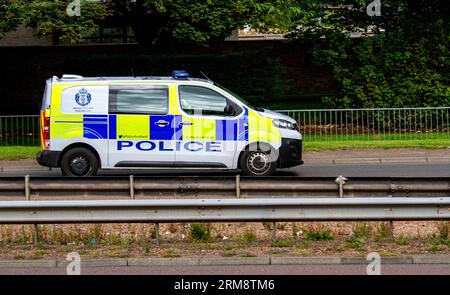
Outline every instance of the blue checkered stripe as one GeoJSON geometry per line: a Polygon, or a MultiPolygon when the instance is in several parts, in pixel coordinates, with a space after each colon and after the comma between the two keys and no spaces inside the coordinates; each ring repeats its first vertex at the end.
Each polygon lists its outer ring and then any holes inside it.
{"type": "MultiPolygon", "coordinates": [[[[182,115],[150,115],[150,140],[183,140],[181,123],[182,119],[182,115]],[[162,127],[154,124],[159,121],[165,121],[169,123],[168,125],[162,127]]],[[[117,115],[83,115],[84,137],[90,139],[117,139],[117,115]]],[[[248,141],[248,109],[245,109],[245,115],[239,119],[223,120],[216,120],[216,141],[248,141]]]]}

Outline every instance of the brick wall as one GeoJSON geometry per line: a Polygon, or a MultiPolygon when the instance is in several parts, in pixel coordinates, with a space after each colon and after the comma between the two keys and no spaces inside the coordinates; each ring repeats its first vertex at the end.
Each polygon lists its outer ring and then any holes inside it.
{"type": "Polygon", "coordinates": [[[48,37],[37,38],[35,29],[21,25],[15,30],[8,33],[2,38],[0,40],[0,47],[11,46],[49,46],[53,45],[52,38],[48,37]]]}
{"type": "MultiPolygon", "coordinates": [[[[100,54],[148,54],[162,53],[166,54],[189,53],[206,53],[223,54],[246,51],[252,51],[266,48],[270,50],[273,57],[278,58],[287,66],[288,72],[285,77],[292,85],[291,91],[287,95],[287,100],[319,100],[321,96],[336,94],[338,90],[329,69],[312,64],[311,60],[308,54],[308,48],[300,45],[287,44],[281,41],[238,41],[234,42],[226,42],[210,47],[181,46],[177,48],[150,48],[137,45],[102,45],[58,46],[10,47],[0,47],[0,64],[2,68],[0,75],[0,81],[1,101],[0,114],[36,114],[40,108],[41,99],[45,80],[54,75],[62,75],[62,66],[65,60],[73,55],[100,54]]],[[[103,75],[108,77],[108,72],[103,75]]]]}

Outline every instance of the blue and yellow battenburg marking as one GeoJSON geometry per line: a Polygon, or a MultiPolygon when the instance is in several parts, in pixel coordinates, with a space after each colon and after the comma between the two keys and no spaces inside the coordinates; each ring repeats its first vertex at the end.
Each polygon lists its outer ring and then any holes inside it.
{"type": "Polygon", "coordinates": [[[106,115],[83,115],[83,135],[85,138],[92,139],[107,139],[108,137],[108,116],[106,115]]]}
{"type": "Polygon", "coordinates": [[[208,140],[225,141],[248,140],[248,120],[243,118],[236,120],[187,119],[180,115],[154,115],[150,116],[144,115],[83,115],[83,137],[90,139],[109,139],[140,140],[208,140]],[[184,120],[190,121],[193,125],[183,127],[180,123],[184,120]],[[156,125],[161,121],[169,123],[163,126],[156,125]]]}
{"type": "Polygon", "coordinates": [[[270,119],[262,117],[255,112],[245,108],[245,112],[243,116],[237,119],[224,119],[194,118],[181,115],[123,115],[119,114],[113,115],[83,115],[83,137],[91,139],[134,140],[162,140],[197,141],[276,141],[280,139],[279,129],[273,127],[270,119]],[[181,122],[189,124],[182,125],[181,122]]]}

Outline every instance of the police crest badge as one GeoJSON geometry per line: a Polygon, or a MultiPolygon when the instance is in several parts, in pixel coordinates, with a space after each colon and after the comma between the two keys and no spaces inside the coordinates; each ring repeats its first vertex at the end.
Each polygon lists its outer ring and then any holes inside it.
{"type": "Polygon", "coordinates": [[[83,106],[83,107],[89,105],[89,102],[90,104],[92,98],[90,93],[84,88],[82,88],[75,96],[75,101],[76,101],[78,105],[83,106]]]}

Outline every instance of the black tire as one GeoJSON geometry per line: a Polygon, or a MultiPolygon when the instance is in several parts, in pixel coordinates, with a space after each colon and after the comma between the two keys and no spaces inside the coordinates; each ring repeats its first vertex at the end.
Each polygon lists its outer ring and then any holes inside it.
{"type": "Polygon", "coordinates": [[[240,162],[239,164],[242,171],[244,175],[251,176],[269,176],[274,174],[276,170],[276,161],[272,157],[270,151],[263,151],[260,149],[255,150],[251,150],[247,148],[244,152],[240,158],[240,162]]]}
{"type": "Polygon", "coordinates": [[[97,174],[99,164],[97,158],[94,153],[89,150],[85,148],[78,147],[70,150],[66,152],[63,156],[61,160],[61,171],[64,176],[77,177],[82,177],[93,176],[97,174]]]}

